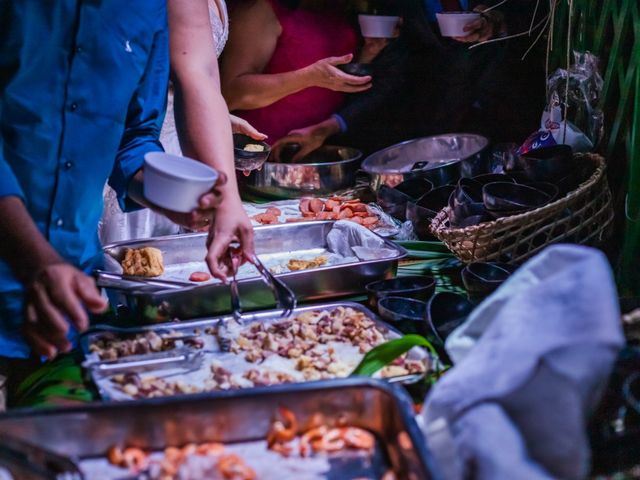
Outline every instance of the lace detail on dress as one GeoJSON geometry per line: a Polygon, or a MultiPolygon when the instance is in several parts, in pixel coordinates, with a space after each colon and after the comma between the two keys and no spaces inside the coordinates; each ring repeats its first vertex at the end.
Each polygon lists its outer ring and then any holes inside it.
{"type": "MultiPolygon", "coordinates": [[[[165,217],[149,209],[145,209],[129,213],[122,213],[115,192],[107,185],[104,192],[104,204],[103,215],[98,228],[99,237],[103,245],[119,241],[147,238],[180,233],[182,228],[165,217]]],[[[215,6],[209,6],[210,21],[217,57],[221,54],[228,39],[229,29],[228,12],[224,0],[218,0],[224,18],[220,19],[215,6]]],[[[182,155],[177,134],[173,110],[173,94],[168,97],[167,111],[160,136],[160,140],[166,152],[175,155],[182,155]]]]}

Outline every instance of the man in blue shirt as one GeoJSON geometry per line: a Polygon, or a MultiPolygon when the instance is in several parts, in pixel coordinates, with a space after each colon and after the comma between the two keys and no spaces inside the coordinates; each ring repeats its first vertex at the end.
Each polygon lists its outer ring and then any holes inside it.
{"type": "MultiPolygon", "coordinates": [[[[81,331],[88,325],[87,312],[101,312],[108,306],[87,274],[99,263],[100,249],[96,231],[102,208],[102,193],[106,180],[117,191],[122,208],[133,208],[129,193],[139,191],[144,153],[163,150],[158,140],[165,109],[169,70],[166,0],[0,0],[0,357],[27,358],[31,352],[22,335],[23,331],[36,354],[51,357],[72,347],[68,339],[69,323],[81,331]]],[[[211,192],[200,199],[200,209],[185,215],[167,213],[175,221],[189,225],[205,225],[212,217],[218,196],[211,192]]]]}

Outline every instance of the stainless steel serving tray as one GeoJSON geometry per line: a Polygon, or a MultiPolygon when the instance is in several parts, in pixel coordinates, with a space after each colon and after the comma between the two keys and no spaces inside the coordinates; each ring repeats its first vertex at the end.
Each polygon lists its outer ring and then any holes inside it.
{"type": "MultiPolygon", "coordinates": [[[[240,454],[256,471],[259,479],[343,479],[361,477],[362,467],[369,468],[370,478],[379,478],[390,467],[399,479],[427,480],[440,478],[420,430],[413,416],[413,405],[401,388],[370,379],[351,379],[340,382],[323,381],[302,385],[289,385],[249,391],[238,391],[169,399],[160,399],[112,404],[99,404],[55,410],[31,410],[0,416],[0,431],[6,434],[73,459],[87,479],[114,480],[118,478],[89,472],[89,467],[98,468],[109,448],[115,445],[136,447],[157,452],[169,446],[182,446],[188,443],[221,442],[232,452],[240,454]],[[379,444],[369,463],[349,463],[346,452],[332,455],[326,463],[326,470],[314,476],[308,459],[298,458],[285,459],[271,451],[252,456],[251,443],[265,439],[275,412],[281,405],[292,410],[302,426],[314,415],[321,414],[328,423],[333,424],[342,418],[349,425],[366,429],[376,435],[379,444]]],[[[0,457],[0,466],[12,467],[0,457]]]]}
{"type": "MultiPolygon", "coordinates": [[[[191,334],[195,331],[199,331],[202,338],[206,337],[202,363],[190,367],[188,358],[182,369],[185,373],[181,374],[181,370],[174,367],[156,367],[168,352],[148,355],[148,362],[135,358],[136,370],[150,372],[155,376],[170,375],[175,378],[179,378],[185,383],[197,382],[199,376],[196,371],[209,372],[207,360],[219,360],[232,373],[242,372],[245,367],[259,368],[260,364],[246,364],[239,355],[223,352],[220,346],[213,336],[203,333],[210,327],[217,327],[233,320],[232,316],[153,325],[138,328],[118,329],[95,327],[81,337],[80,343],[82,351],[89,360],[87,366],[90,376],[102,398],[106,400],[127,400],[132,398],[120,392],[112,385],[111,376],[122,371],[117,364],[128,363],[131,357],[124,357],[115,361],[104,361],[94,360],[89,350],[90,345],[105,335],[133,335],[150,331],[173,331],[183,334],[191,334]]],[[[375,322],[380,328],[389,332],[389,338],[398,338],[403,334],[384,322],[362,304],[348,302],[304,306],[293,310],[292,317],[308,311],[325,310],[330,311],[339,307],[348,307],[364,314],[375,322]]],[[[246,326],[254,322],[272,323],[281,320],[279,309],[248,315],[242,320],[246,326]]],[[[386,378],[388,382],[410,385],[423,380],[426,374],[413,374],[396,377],[386,378]]],[[[416,347],[409,352],[410,359],[429,361],[428,369],[434,368],[435,359],[431,358],[425,350],[416,347]]],[[[175,349],[182,357],[186,349],[175,349]]],[[[310,383],[301,380],[297,383],[310,383]]],[[[194,349],[194,354],[201,351],[194,349]]]]}
{"type": "MultiPolygon", "coordinates": [[[[107,289],[112,305],[125,305],[134,317],[146,322],[164,322],[175,319],[188,319],[230,313],[230,302],[229,287],[220,283],[212,283],[179,289],[164,289],[150,285],[137,285],[128,281],[111,280],[107,289]]],[[[336,265],[278,275],[295,293],[299,301],[316,301],[362,293],[367,283],[392,276],[397,268],[398,260],[406,256],[406,250],[388,240],[384,240],[385,248],[392,252],[388,258],[336,265]]],[[[155,247],[162,250],[166,269],[179,268],[206,271],[205,259],[207,234],[188,234],[117,243],[104,247],[105,270],[117,273],[127,248],[155,247]]],[[[256,253],[261,256],[279,255],[297,258],[296,255],[326,248],[328,232],[332,229],[334,222],[328,221],[300,223],[255,227],[256,253]]],[[[276,306],[271,292],[258,275],[256,270],[256,277],[239,280],[239,288],[243,309],[247,311],[271,308],[276,306]]]]}

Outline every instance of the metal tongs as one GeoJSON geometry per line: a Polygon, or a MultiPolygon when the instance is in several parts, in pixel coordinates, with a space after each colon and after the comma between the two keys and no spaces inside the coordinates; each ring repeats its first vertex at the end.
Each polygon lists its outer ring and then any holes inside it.
{"type": "MultiPolygon", "coordinates": [[[[283,282],[272,274],[262,263],[256,254],[249,260],[257,269],[262,279],[272,292],[278,307],[283,309],[280,317],[289,317],[297,305],[297,300],[295,295],[291,289],[283,282]]],[[[238,322],[242,322],[242,313],[240,301],[238,285],[236,277],[236,272],[234,259],[239,259],[242,253],[238,243],[235,242],[229,246],[229,252],[232,269],[232,279],[230,284],[231,302],[233,317],[238,322]]]]}
{"type": "Polygon", "coordinates": [[[36,478],[62,480],[84,480],[84,476],[74,461],[67,457],[39,446],[34,445],[25,441],[0,432],[0,466],[6,466],[11,473],[16,467],[21,475],[27,474],[29,478],[36,478]]]}
{"type": "Polygon", "coordinates": [[[120,359],[108,361],[87,360],[81,365],[85,368],[91,368],[98,374],[104,376],[109,376],[121,373],[136,373],[161,369],[184,369],[191,370],[199,368],[203,361],[205,352],[201,350],[193,351],[187,348],[182,348],[163,352],[156,352],[148,354],[134,355],[120,359]]]}

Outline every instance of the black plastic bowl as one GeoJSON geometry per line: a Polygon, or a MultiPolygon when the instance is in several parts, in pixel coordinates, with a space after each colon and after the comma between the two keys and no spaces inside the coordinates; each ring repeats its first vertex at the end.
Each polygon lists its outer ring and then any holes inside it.
{"type": "Polygon", "coordinates": [[[348,63],[346,64],[342,64],[337,66],[337,68],[347,74],[360,77],[369,76],[373,76],[373,68],[371,64],[359,63],[348,63]]]}
{"type": "Polygon", "coordinates": [[[461,274],[463,282],[468,293],[475,295],[487,295],[493,292],[509,278],[513,271],[513,268],[507,265],[497,263],[485,262],[476,262],[468,265],[462,270],[461,274]]]}
{"type": "Polygon", "coordinates": [[[507,212],[525,210],[538,208],[549,202],[551,197],[547,193],[525,185],[503,182],[486,184],[483,188],[483,201],[487,209],[491,212],[507,212]]]}
{"type": "Polygon", "coordinates": [[[246,135],[237,133],[233,135],[234,147],[235,168],[238,170],[247,171],[255,170],[261,167],[267,160],[271,152],[271,148],[267,143],[253,139],[246,135]],[[264,151],[260,152],[253,152],[245,150],[245,147],[250,144],[260,145],[264,147],[264,151]]]}
{"type": "Polygon", "coordinates": [[[432,183],[424,178],[413,178],[405,181],[393,188],[383,185],[379,189],[377,195],[377,202],[386,213],[402,221],[406,220],[407,203],[411,201],[413,202],[427,193],[433,188],[432,183]]]}
{"type": "Polygon", "coordinates": [[[482,174],[484,175],[479,175],[472,178],[473,181],[482,186],[490,183],[503,182],[511,183],[515,183],[515,180],[511,176],[504,174],[482,174]]]}
{"type": "Polygon", "coordinates": [[[427,321],[427,303],[418,300],[407,298],[389,296],[381,299],[378,308],[380,316],[389,324],[404,334],[419,334],[426,337],[431,333],[427,321]]]}
{"type": "Polygon", "coordinates": [[[449,198],[456,187],[451,185],[446,185],[434,189],[419,199],[416,203],[418,206],[432,211],[437,213],[438,212],[447,206],[449,198]]]}
{"type": "Polygon", "coordinates": [[[411,178],[401,183],[395,187],[395,190],[399,191],[410,197],[413,200],[417,200],[422,197],[428,193],[433,189],[433,185],[430,181],[425,178],[419,177],[411,178]]]}
{"type": "Polygon", "coordinates": [[[572,148],[568,145],[555,145],[529,151],[518,158],[518,165],[526,172],[528,177],[534,181],[551,181],[565,176],[574,169],[576,162],[573,156],[572,148]]]}
{"type": "Polygon", "coordinates": [[[407,276],[373,282],[367,285],[365,289],[368,295],[368,306],[375,311],[377,310],[379,301],[383,298],[391,296],[396,297],[410,298],[426,302],[432,297],[435,291],[436,283],[435,278],[428,276],[407,276]]]}
{"type": "Polygon", "coordinates": [[[454,192],[454,199],[457,205],[482,202],[482,185],[474,180],[468,178],[464,178],[459,180],[458,184],[454,192]]]}
{"type": "Polygon", "coordinates": [[[526,184],[526,185],[541,191],[547,194],[550,198],[549,202],[555,201],[559,196],[560,191],[558,186],[554,185],[553,183],[545,182],[532,182],[526,184]]]}
{"type": "Polygon", "coordinates": [[[465,219],[472,217],[490,218],[486,209],[483,203],[468,203],[454,206],[449,212],[449,220],[451,225],[455,227],[461,225],[465,219]]]}
{"type": "Polygon", "coordinates": [[[445,340],[450,334],[454,330],[464,322],[473,309],[473,304],[461,295],[449,292],[442,292],[433,296],[427,306],[427,317],[430,329],[437,339],[444,344],[445,340]]]}
{"type": "Polygon", "coordinates": [[[406,217],[406,207],[408,202],[412,200],[412,198],[406,194],[394,188],[389,187],[386,185],[382,185],[378,191],[376,202],[384,212],[394,217],[404,221],[406,217]]]}

